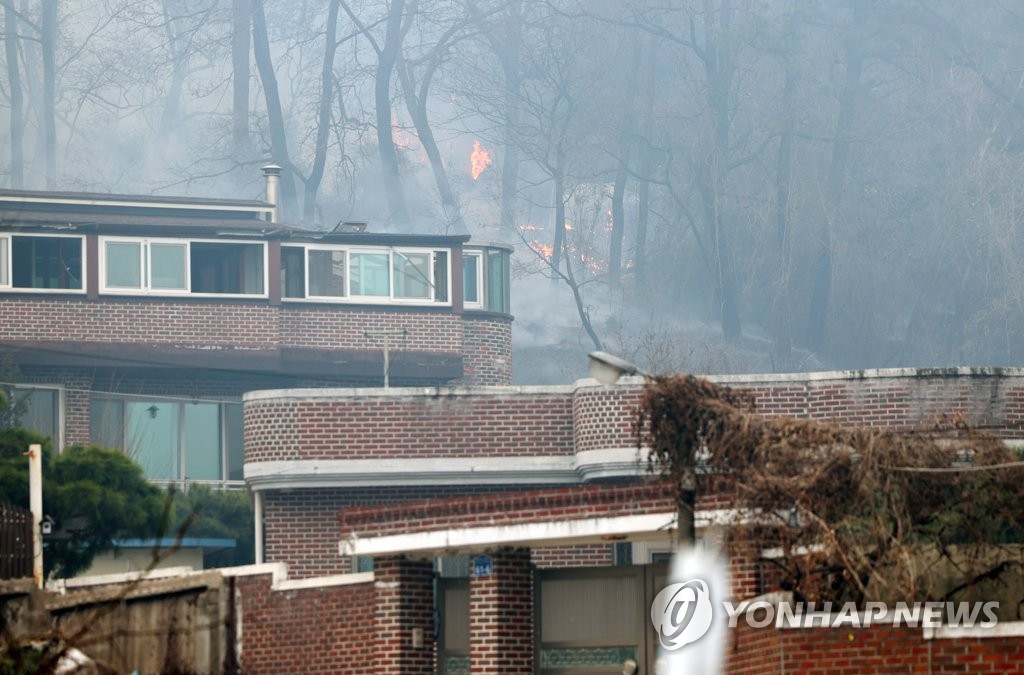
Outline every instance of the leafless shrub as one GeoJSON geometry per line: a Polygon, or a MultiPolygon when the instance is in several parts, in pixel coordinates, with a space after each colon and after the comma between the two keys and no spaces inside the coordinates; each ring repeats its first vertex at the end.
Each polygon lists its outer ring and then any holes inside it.
{"type": "Polygon", "coordinates": [[[749,396],[692,376],[654,377],[645,388],[638,418],[639,441],[650,446],[653,467],[678,484],[691,466],[721,475],[734,492],[738,516],[732,530],[731,545],[757,550],[776,546],[782,553],[773,559],[781,586],[808,600],[943,600],[977,590],[978,584],[1002,583],[1019,576],[1024,515],[1024,469],[1016,453],[993,434],[972,429],[958,415],[940,419],[930,428],[904,432],[843,427],[828,422],[765,417],[757,413],[749,396]],[[941,568],[943,583],[935,583],[941,568]]]}

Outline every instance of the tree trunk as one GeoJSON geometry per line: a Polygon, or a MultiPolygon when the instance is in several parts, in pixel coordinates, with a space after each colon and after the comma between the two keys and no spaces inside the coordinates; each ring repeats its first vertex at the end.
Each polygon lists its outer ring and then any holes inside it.
{"type": "Polygon", "coordinates": [[[253,0],[253,47],[254,57],[263,87],[267,109],[273,160],[283,168],[280,180],[280,198],[279,211],[283,220],[288,220],[294,217],[296,202],[294,175],[287,145],[287,138],[276,77],[271,59],[265,15],[263,7],[263,0],[253,0]]]}
{"type": "Polygon", "coordinates": [[[233,0],[232,15],[232,81],[233,91],[232,114],[232,134],[234,151],[237,158],[247,157],[249,150],[249,106],[250,84],[250,46],[251,0],[233,0]]]}
{"type": "Polygon", "coordinates": [[[56,86],[56,69],[55,58],[59,0],[43,0],[41,14],[41,40],[43,71],[43,107],[42,114],[44,131],[46,188],[51,190],[56,187],[57,177],[55,120],[56,114],[55,90],[56,86]]]}
{"type": "MultiPolygon", "coordinates": [[[[610,233],[608,278],[610,286],[614,288],[619,286],[621,278],[622,255],[625,226],[625,217],[624,200],[627,177],[627,156],[621,156],[618,161],[618,167],[616,171],[612,197],[612,228],[610,233]]],[[[621,144],[620,149],[625,150],[626,146],[621,144]]]]}
{"type": "Polygon", "coordinates": [[[385,41],[380,51],[375,81],[375,100],[378,146],[382,174],[392,222],[399,225],[408,224],[409,220],[393,137],[393,121],[391,107],[391,78],[401,48],[402,34],[402,24],[406,0],[393,0],[387,20],[385,41]]]}
{"type": "Polygon", "coordinates": [[[731,25],[732,8],[730,0],[722,0],[717,35],[709,31],[704,62],[708,93],[708,103],[711,119],[710,151],[698,178],[698,189],[701,193],[713,268],[715,272],[715,288],[720,323],[724,337],[729,340],[739,337],[742,331],[738,303],[738,296],[733,259],[726,229],[722,200],[730,146],[730,119],[729,97],[734,66],[730,40],[733,39],[731,25]]]}
{"type": "Polygon", "coordinates": [[[7,68],[10,102],[11,107],[9,125],[11,149],[10,160],[10,187],[17,189],[24,187],[24,107],[18,49],[18,30],[16,14],[13,7],[9,5],[5,7],[5,53],[7,68]]]}
{"type": "Polygon", "coordinates": [[[522,32],[522,2],[517,0],[509,3],[509,15],[505,47],[498,55],[501,61],[504,78],[504,93],[505,121],[501,176],[501,232],[510,238],[516,230],[516,206],[518,195],[519,148],[516,141],[520,112],[520,56],[522,32]]]}
{"type": "Polygon", "coordinates": [[[326,27],[324,57],[321,76],[321,96],[319,104],[315,151],[313,164],[308,178],[305,184],[302,221],[305,226],[314,225],[317,193],[324,174],[331,119],[331,110],[334,78],[333,67],[337,46],[336,33],[339,8],[339,0],[331,0],[326,27]]]}
{"type": "Polygon", "coordinates": [[[850,144],[858,99],[863,58],[858,45],[850,41],[846,46],[847,65],[833,143],[825,195],[825,220],[819,240],[814,265],[814,275],[806,334],[808,346],[817,353],[825,347],[828,315],[831,309],[833,265],[833,249],[832,238],[841,218],[842,201],[849,158],[850,144]]]}
{"type": "Polygon", "coordinates": [[[447,224],[458,234],[468,234],[469,230],[463,220],[460,207],[451,188],[440,152],[430,125],[427,108],[429,85],[434,70],[433,66],[428,68],[418,93],[407,63],[398,63],[397,69],[408,111],[415,127],[419,139],[428,158],[438,190],[447,224]]]}
{"type": "Polygon", "coordinates": [[[171,11],[168,0],[162,2],[164,27],[168,43],[172,67],[171,81],[164,99],[164,104],[159,131],[159,137],[166,140],[172,133],[180,118],[180,101],[186,75],[189,55],[186,49],[181,46],[181,40],[178,30],[178,21],[171,11]]]}
{"type": "Polygon", "coordinates": [[[561,259],[565,242],[565,211],[564,188],[564,178],[560,163],[554,173],[553,193],[554,209],[554,235],[553,239],[551,263],[556,272],[560,269],[561,259]]]}
{"type": "Polygon", "coordinates": [[[789,218],[789,200],[792,186],[793,154],[796,109],[795,97],[799,71],[788,54],[787,59],[781,111],[782,119],[775,177],[775,219],[778,253],[778,276],[775,282],[774,312],[771,321],[773,337],[773,351],[777,364],[787,370],[792,359],[792,321],[789,297],[789,283],[791,267],[791,238],[789,218]]]}

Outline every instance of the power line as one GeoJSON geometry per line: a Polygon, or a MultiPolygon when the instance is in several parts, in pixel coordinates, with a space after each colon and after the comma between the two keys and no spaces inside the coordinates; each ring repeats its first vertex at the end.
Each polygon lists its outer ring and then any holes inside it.
{"type": "Polygon", "coordinates": [[[132,398],[150,401],[154,400],[193,403],[235,404],[241,405],[242,401],[238,399],[182,396],[178,395],[144,394],[113,392],[114,391],[71,387],[60,384],[51,385],[44,383],[0,381],[0,386],[7,386],[25,389],[38,389],[50,387],[58,387],[64,391],[99,395],[103,397],[118,398],[132,398]]]}

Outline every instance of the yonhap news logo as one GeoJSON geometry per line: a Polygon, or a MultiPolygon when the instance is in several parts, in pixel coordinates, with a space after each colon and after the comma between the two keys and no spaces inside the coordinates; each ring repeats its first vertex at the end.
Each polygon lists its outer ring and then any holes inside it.
{"type": "Polygon", "coordinates": [[[699,578],[681,583],[675,583],[665,587],[656,595],[651,608],[651,619],[659,637],[659,642],[664,649],[674,651],[703,637],[711,627],[713,614],[708,584],[699,578]]]}
{"type": "Polygon", "coordinates": [[[713,608],[709,586],[703,579],[693,579],[684,582],[667,585],[654,598],[651,608],[651,621],[658,634],[660,644],[667,652],[674,652],[702,638],[712,626],[717,611],[722,612],[729,628],[735,628],[742,617],[751,628],[857,628],[880,624],[918,628],[937,628],[941,626],[986,629],[997,625],[999,602],[923,602],[915,603],[897,602],[892,607],[882,602],[867,602],[862,609],[854,602],[838,603],[791,602],[783,600],[772,601],[761,599],[736,603],[723,601],[720,608],[713,608]]]}

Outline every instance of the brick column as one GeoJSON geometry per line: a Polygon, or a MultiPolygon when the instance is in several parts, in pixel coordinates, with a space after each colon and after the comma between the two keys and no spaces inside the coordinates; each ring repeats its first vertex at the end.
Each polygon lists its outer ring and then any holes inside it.
{"type": "Polygon", "coordinates": [[[374,559],[375,585],[375,640],[373,672],[377,675],[432,675],[434,668],[433,619],[433,566],[431,561],[415,561],[396,556],[374,559]],[[418,640],[422,643],[415,647],[418,640]]]}
{"type": "Polygon", "coordinates": [[[507,549],[491,554],[493,569],[490,575],[472,577],[470,583],[470,645],[471,673],[494,675],[530,675],[534,672],[533,597],[533,582],[529,549],[507,549]]]}

